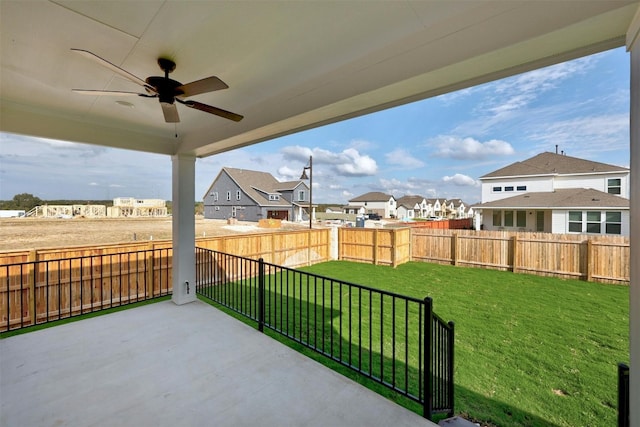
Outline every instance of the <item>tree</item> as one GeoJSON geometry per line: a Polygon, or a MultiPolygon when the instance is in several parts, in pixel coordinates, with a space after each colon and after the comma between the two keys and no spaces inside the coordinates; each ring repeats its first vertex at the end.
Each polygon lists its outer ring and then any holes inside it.
{"type": "Polygon", "coordinates": [[[43,204],[41,199],[31,194],[27,193],[22,193],[14,196],[11,201],[2,202],[2,209],[23,210],[28,211],[37,206],[43,204]]]}

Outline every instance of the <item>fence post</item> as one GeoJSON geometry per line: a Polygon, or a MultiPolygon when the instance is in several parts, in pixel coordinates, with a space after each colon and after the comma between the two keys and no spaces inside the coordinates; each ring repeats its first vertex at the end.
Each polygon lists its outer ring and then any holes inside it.
{"type": "Polygon", "coordinates": [[[374,229],[373,242],[373,263],[374,265],[378,265],[378,228],[374,229]]]}
{"type": "Polygon", "coordinates": [[[275,237],[276,233],[271,233],[271,258],[270,262],[273,263],[278,263],[278,261],[276,259],[276,248],[275,237]]]}
{"type": "Polygon", "coordinates": [[[512,238],[512,271],[513,273],[517,273],[518,246],[518,239],[517,235],[513,235],[512,238]]]}
{"type": "Polygon", "coordinates": [[[458,243],[459,245],[458,236],[457,232],[452,234],[451,247],[451,252],[452,262],[455,267],[458,263],[457,260],[458,256],[457,251],[458,253],[458,243]]]}
{"type": "Polygon", "coordinates": [[[258,330],[263,333],[264,329],[264,314],[265,308],[264,304],[265,283],[264,284],[265,277],[264,266],[264,262],[263,258],[259,258],[258,263],[258,301],[258,330]]]}
{"type": "MultiPolygon", "coordinates": [[[[28,257],[29,267],[28,271],[29,295],[29,305],[30,319],[31,325],[35,325],[37,321],[36,302],[35,290],[36,287],[37,269],[38,262],[37,264],[38,255],[36,250],[31,250],[33,251],[29,251],[28,257]]],[[[21,307],[21,310],[24,311],[24,307],[21,307]]]]}
{"type": "Polygon", "coordinates": [[[311,230],[308,230],[307,233],[308,244],[307,247],[307,266],[310,266],[311,264],[311,257],[312,249],[311,247],[312,243],[312,239],[311,230]]]}
{"type": "MultiPolygon", "coordinates": [[[[146,267],[147,275],[146,279],[148,286],[145,290],[146,292],[145,299],[151,298],[155,297],[154,269],[155,250],[153,241],[147,244],[146,255],[146,267]]],[[[196,255],[196,272],[198,269],[198,258],[196,255]]]]}
{"type": "Polygon", "coordinates": [[[587,281],[592,281],[593,277],[592,274],[592,270],[590,266],[592,262],[593,258],[593,243],[591,239],[587,239],[587,249],[585,266],[586,272],[585,276],[587,281]]]}
{"type": "Polygon", "coordinates": [[[423,356],[423,392],[424,396],[423,403],[423,417],[431,421],[433,410],[432,372],[432,362],[433,358],[432,347],[433,325],[433,318],[432,299],[429,297],[424,297],[424,309],[423,356]]]}
{"type": "Polygon", "coordinates": [[[391,252],[392,260],[392,266],[393,268],[397,267],[398,252],[399,250],[397,243],[397,237],[398,229],[393,229],[392,232],[392,248],[391,252]]]}

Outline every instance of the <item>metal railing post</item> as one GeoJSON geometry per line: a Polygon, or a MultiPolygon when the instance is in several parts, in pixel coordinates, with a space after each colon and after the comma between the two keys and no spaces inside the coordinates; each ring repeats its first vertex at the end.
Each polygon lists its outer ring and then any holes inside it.
{"type": "Polygon", "coordinates": [[[449,320],[448,325],[450,329],[449,333],[448,348],[449,359],[448,362],[448,382],[449,380],[448,389],[450,407],[450,411],[448,413],[448,417],[453,417],[454,413],[454,383],[454,353],[455,331],[455,323],[449,320]]]}
{"type": "Polygon", "coordinates": [[[264,329],[264,314],[265,308],[264,304],[265,302],[264,298],[265,288],[265,281],[264,262],[263,258],[259,258],[258,263],[258,326],[258,330],[263,333],[264,329]]]}
{"type": "Polygon", "coordinates": [[[424,347],[423,352],[423,390],[424,395],[423,406],[423,417],[431,420],[433,412],[433,401],[432,378],[432,362],[433,354],[432,349],[433,327],[433,320],[432,299],[429,297],[425,297],[424,302],[424,320],[423,343],[424,347]]]}
{"type": "Polygon", "coordinates": [[[629,415],[630,406],[629,408],[629,366],[623,363],[618,363],[618,427],[629,427],[630,424],[629,415]]]}

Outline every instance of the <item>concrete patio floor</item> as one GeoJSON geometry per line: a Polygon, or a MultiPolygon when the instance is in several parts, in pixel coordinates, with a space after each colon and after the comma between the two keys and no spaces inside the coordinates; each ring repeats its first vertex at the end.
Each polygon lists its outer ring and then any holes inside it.
{"type": "Polygon", "coordinates": [[[165,301],[0,340],[0,425],[8,427],[63,426],[338,426],[433,426],[436,425],[313,361],[201,301],[181,306],[165,301]]]}

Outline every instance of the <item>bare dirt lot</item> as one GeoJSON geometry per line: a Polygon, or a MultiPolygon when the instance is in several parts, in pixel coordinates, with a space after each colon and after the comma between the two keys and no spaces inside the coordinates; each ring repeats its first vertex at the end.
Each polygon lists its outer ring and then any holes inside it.
{"type": "MultiPolygon", "coordinates": [[[[134,218],[121,219],[117,218],[99,219],[76,218],[70,219],[18,218],[0,218],[0,252],[30,249],[37,249],[86,245],[93,245],[137,241],[161,240],[172,239],[172,218],[168,218],[134,218]]],[[[224,220],[205,219],[201,217],[196,217],[196,236],[216,236],[243,233],[266,233],[284,229],[302,229],[303,225],[283,222],[282,229],[259,228],[255,222],[240,222],[231,226],[224,220]]]]}

